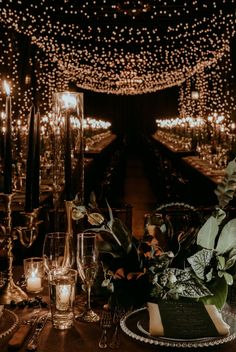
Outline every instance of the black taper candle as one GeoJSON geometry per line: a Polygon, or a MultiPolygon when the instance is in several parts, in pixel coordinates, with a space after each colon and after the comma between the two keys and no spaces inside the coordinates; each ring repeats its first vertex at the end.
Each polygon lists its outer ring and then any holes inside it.
{"type": "Polygon", "coordinates": [[[71,154],[71,137],[70,118],[70,112],[66,110],[65,119],[65,151],[64,162],[65,182],[65,189],[64,187],[65,193],[65,200],[72,200],[72,173],[71,154]]]}
{"type": "Polygon", "coordinates": [[[6,129],[4,142],[4,193],[7,194],[11,194],[12,192],[12,122],[11,101],[11,97],[9,94],[6,98],[6,129]]]}
{"type": "Polygon", "coordinates": [[[27,156],[26,175],[26,180],[25,201],[25,211],[27,212],[31,212],[34,208],[33,194],[34,180],[34,172],[33,172],[35,165],[35,161],[36,139],[36,128],[35,109],[34,105],[32,105],[29,117],[29,122],[28,143],[28,152],[27,156]]]}
{"type": "Polygon", "coordinates": [[[33,197],[32,195],[33,201],[33,207],[34,209],[39,207],[40,197],[40,151],[41,147],[40,146],[40,114],[39,110],[38,110],[35,116],[36,139],[35,146],[35,163],[33,173],[34,171],[33,186],[33,197]]]}

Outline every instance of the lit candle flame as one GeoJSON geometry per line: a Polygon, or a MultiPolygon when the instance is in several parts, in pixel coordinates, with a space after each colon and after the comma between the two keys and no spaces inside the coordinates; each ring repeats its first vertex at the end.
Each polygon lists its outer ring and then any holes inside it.
{"type": "Polygon", "coordinates": [[[5,79],[3,83],[5,91],[8,96],[10,95],[10,85],[8,84],[6,80],[5,79]]]}

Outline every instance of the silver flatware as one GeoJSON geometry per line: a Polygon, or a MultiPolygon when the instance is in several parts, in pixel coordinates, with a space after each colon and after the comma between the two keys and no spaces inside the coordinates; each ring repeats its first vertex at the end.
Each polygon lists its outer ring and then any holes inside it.
{"type": "Polygon", "coordinates": [[[120,308],[118,308],[114,310],[113,319],[113,323],[115,327],[114,331],[109,344],[109,347],[113,349],[116,349],[120,347],[120,320],[123,316],[125,314],[125,310],[120,308]]]}
{"type": "Polygon", "coordinates": [[[104,349],[108,347],[108,341],[107,334],[107,330],[111,328],[112,324],[112,316],[110,311],[104,311],[102,314],[100,321],[100,325],[102,329],[102,331],[100,339],[98,344],[99,348],[104,349]]]}
{"type": "Polygon", "coordinates": [[[48,319],[49,315],[49,313],[47,313],[43,315],[37,320],[33,334],[29,340],[26,347],[26,351],[36,351],[38,346],[39,338],[40,335],[48,319]]]}

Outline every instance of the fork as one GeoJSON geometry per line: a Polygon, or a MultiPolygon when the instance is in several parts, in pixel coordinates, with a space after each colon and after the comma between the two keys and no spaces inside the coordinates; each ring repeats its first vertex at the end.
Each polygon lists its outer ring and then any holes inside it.
{"type": "Polygon", "coordinates": [[[115,329],[110,342],[109,347],[113,349],[116,349],[120,347],[120,339],[119,326],[120,320],[123,316],[125,314],[125,310],[120,308],[116,308],[114,311],[113,317],[113,321],[115,328],[115,329]]]}
{"type": "Polygon", "coordinates": [[[108,342],[107,335],[107,331],[112,325],[112,317],[111,312],[107,311],[106,311],[104,312],[103,313],[101,317],[100,324],[100,325],[102,329],[102,333],[99,342],[99,348],[104,349],[108,347],[107,340],[108,342]]]}

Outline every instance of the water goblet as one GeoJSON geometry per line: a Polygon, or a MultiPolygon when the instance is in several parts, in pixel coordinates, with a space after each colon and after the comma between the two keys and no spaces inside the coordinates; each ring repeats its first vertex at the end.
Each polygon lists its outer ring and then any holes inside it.
{"type": "Polygon", "coordinates": [[[75,262],[75,258],[74,254],[72,238],[68,233],[62,232],[50,232],[52,233],[47,233],[44,240],[42,258],[43,256],[45,271],[48,274],[51,270],[55,269],[72,268],[75,262]]]}
{"type": "Polygon", "coordinates": [[[98,270],[98,254],[97,237],[96,233],[92,232],[85,232],[77,234],[77,266],[78,272],[85,288],[87,296],[86,308],[84,312],[77,317],[77,319],[87,322],[95,322],[100,320],[100,317],[92,310],[91,305],[91,289],[94,283],[98,270]]]}

